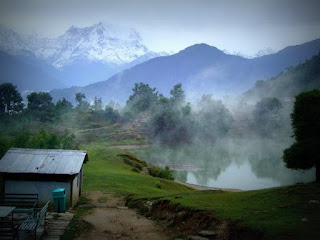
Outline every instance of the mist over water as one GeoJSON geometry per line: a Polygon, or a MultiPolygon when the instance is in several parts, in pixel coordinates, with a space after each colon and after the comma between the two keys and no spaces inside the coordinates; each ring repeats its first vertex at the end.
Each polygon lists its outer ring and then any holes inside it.
{"type": "Polygon", "coordinates": [[[290,138],[286,141],[282,140],[277,141],[273,139],[249,138],[242,138],[226,137],[219,140],[213,144],[199,145],[188,145],[176,147],[156,146],[146,149],[138,149],[134,151],[138,156],[150,163],[160,167],[169,166],[174,172],[175,179],[182,182],[211,187],[240,189],[245,190],[250,190],[274,187],[293,184],[300,182],[310,182],[315,180],[315,173],[314,169],[306,171],[289,169],[285,167],[282,158],[283,150],[291,144],[290,138]]]}

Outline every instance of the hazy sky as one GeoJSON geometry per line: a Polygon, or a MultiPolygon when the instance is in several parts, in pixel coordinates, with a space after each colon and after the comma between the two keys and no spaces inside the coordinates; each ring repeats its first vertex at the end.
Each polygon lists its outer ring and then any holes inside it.
{"type": "Polygon", "coordinates": [[[289,45],[294,45],[320,38],[320,0],[314,0],[220,0],[116,0],[112,1],[106,0],[0,0],[0,23],[22,33],[39,33],[46,36],[57,36],[64,33],[72,24],[79,27],[92,25],[101,21],[135,28],[141,35],[146,46],[152,51],[178,51],[196,43],[204,43],[233,52],[240,52],[246,54],[253,54],[262,49],[270,47],[274,50],[279,50],[289,45]]]}

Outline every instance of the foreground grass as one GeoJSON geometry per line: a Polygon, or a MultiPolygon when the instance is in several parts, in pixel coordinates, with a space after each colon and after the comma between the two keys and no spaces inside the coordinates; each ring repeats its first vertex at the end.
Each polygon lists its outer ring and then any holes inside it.
{"type": "Polygon", "coordinates": [[[169,199],[171,203],[180,207],[186,207],[199,210],[209,210],[214,212],[217,218],[233,221],[257,230],[264,232],[267,238],[286,239],[319,239],[320,234],[318,230],[320,222],[320,204],[316,202],[320,200],[320,184],[313,183],[309,184],[299,184],[291,186],[260,190],[240,192],[210,191],[195,191],[172,181],[146,176],[132,171],[132,167],[124,164],[123,159],[116,155],[126,152],[121,150],[103,149],[100,144],[90,144],[82,147],[89,152],[89,162],[84,167],[84,190],[95,190],[114,193],[122,196],[133,194],[135,199],[146,198],[169,199]]]}
{"type": "MultiPolygon", "coordinates": [[[[84,165],[84,191],[94,190],[111,193],[123,196],[134,194],[135,199],[148,198],[167,199],[178,208],[185,207],[192,209],[213,211],[216,217],[245,225],[265,233],[266,238],[283,239],[320,239],[319,227],[320,223],[320,184],[313,183],[253,191],[239,192],[209,191],[195,191],[172,181],[146,176],[132,171],[132,167],[124,164],[123,159],[117,155],[126,151],[106,149],[105,146],[116,145],[139,144],[148,143],[147,139],[141,138],[134,133],[126,132],[118,125],[98,124],[91,123],[80,128],[71,124],[66,126],[76,131],[76,136],[80,139],[79,143],[89,143],[80,146],[80,149],[88,150],[89,156],[89,162],[84,165]]],[[[88,209],[78,209],[62,239],[71,239],[78,236],[83,231],[89,230],[91,226],[86,222],[82,221],[81,217],[88,213],[88,209]]],[[[49,126],[38,123],[20,123],[14,128],[0,127],[4,129],[2,132],[3,142],[10,141],[25,128],[35,132],[40,128],[55,129],[55,126],[49,126]]],[[[100,201],[107,201],[107,199],[100,199],[100,201]]]]}
{"type": "MultiPolygon", "coordinates": [[[[155,178],[131,171],[132,167],[125,164],[122,158],[117,156],[119,153],[125,153],[125,151],[119,150],[106,149],[103,147],[111,145],[108,143],[104,144],[100,142],[98,143],[93,143],[81,146],[81,149],[88,151],[89,157],[89,162],[84,165],[84,172],[83,191],[100,191],[109,193],[113,193],[120,196],[126,196],[130,194],[133,194],[138,197],[151,197],[167,195],[168,193],[173,194],[181,194],[179,193],[194,191],[187,187],[169,180],[155,178]]],[[[83,233],[92,229],[92,225],[81,218],[90,213],[91,210],[87,208],[78,208],[75,206],[74,216],[72,220],[69,224],[61,239],[74,239],[78,237],[83,233]]],[[[77,204],[78,205],[89,203],[87,198],[81,197],[77,204]]],[[[100,198],[98,202],[105,202],[109,200],[106,198],[100,198]]]]}
{"type": "Polygon", "coordinates": [[[268,189],[251,191],[239,192],[211,191],[196,191],[192,193],[183,193],[179,195],[179,198],[175,197],[166,197],[161,199],[169,199],[171,203],[180,207],[187,207],[193,209],[214,211],[218,219],[230,220],[263,232],[267,239],[275,238],[276,239],[320,239],[319,227],[320,225],[320,205],[318,201],[320,200],[320,184],[313,183],[309,184],[299,184],[291,186],[268,189]]]}

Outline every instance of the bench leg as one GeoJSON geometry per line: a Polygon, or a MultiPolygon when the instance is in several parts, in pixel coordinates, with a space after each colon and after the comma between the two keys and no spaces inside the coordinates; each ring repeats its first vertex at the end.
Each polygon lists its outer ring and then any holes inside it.
{"type": "Polygon", "coordinates": [[[17,239],[18,240],[19,240],[19,229],[18,226],[15,230],[15,236],[17,239]]]}

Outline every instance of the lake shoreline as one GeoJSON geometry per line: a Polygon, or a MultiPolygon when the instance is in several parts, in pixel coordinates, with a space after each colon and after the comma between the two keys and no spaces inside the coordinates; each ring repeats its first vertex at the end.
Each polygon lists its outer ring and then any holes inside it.
{"type": "Polygon", "coordinates": [[[187,186],[196,190],[218,190],[234,192],[240,192],[245,191],[247,190],[236,189],[226,188],[210,187],[204,186],[188,183],[178,181],[174,181],[181,184],[187,186]]]}

